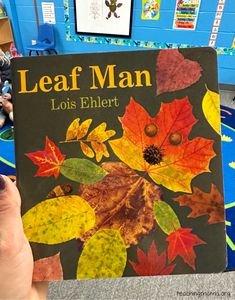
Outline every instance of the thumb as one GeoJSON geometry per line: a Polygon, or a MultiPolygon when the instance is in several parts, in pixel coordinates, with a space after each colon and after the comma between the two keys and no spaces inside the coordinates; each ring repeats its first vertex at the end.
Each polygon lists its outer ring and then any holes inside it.
{"type": "MultiPolygon", "coordinates": [[[[19,246],[23,239],[25,239],[24,235],[23,230],[20,211],[21,201],[19,193],[15,185],[11,181],[8,177],[0,175],[0,251],[6,246],[14,244],[15,251],[17,245],[19,246]]],[[[1,251],[0,253],[0,259],[1,257],[1,251]]],[[[8,255],[12,253],[8,253],[8,255]]]]}
{"type": "Polygon", "coordinates": [[[24,295],[28,294],[30,290],[32,281],[33,259],[31,250],[28,242],[24,234],[20,211],[21,199],[18,191],[15,185],[11,181],[10,179],[5,176],[0,175],[0,299],[24,299],[21,297],[15,297],[15,290],[20,296],[23,290],[24,295]]]}

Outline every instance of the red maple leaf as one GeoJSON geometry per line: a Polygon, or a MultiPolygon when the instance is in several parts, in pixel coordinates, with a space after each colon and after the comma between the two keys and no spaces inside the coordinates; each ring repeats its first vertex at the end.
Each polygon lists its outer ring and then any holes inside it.
{"type": "Polygon", "coordinates": [[[197,82],[201,78],[202,69],[198,62],[187,59],[176,49],[169,50],[161,50],[158,56],[157,61],[156,77],[157,87],[157,96],[165,92],[170,92],[180,90],[190,86],[197,82]]]}
{"type": "Polygon", "coordinates": [[[194,234],[191,233],[192,229],[190,228],[181,228],[171,233],[165,240],[169,242],[168,252],[168,256],[169,262],[172,262],[177,256],[181,256],[185,263],[186,263],[190,266],[195,270],[195,263],[196,255],[193,247],[199,245],[205,244],[205,242],[199,238],[194,234]]]}
{"type": "Polygon", "coordinates": [[[45,151],[39,151],[25,154],[26,156],[32,160],[34,164],[39,166],[39,168],[35,176],[45,176],[50,177],[48,176],[54,175],[55,178],[59,178],[58,177],[60,173],[60,167],[65,159],[65,155],[61,154],[61,153],[58,147],[47,137],[46,138],[45,151]]]}
{"type": "Polygon", "coordinates": [[[162,252],[159,256],[155,243],[154,244],[154,240],[151,245],[147,254],[146,254],[139,248],[137,248],[137,253],[138,263],[136,263],[130,260],[129,261],[136,273],[141,276],[147,276],[164,275],[168,275],[172,273],[176,265],[175,264],[168,266],[166,266],[167,262],[166,255],[166,251],[162,252]]]}

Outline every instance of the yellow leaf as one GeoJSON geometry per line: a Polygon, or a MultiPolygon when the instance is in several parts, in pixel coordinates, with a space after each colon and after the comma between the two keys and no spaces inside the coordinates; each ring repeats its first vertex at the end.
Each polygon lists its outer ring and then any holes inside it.
{"type": "Polygon", "coordinates": [[[110,138],[111,137],[115,135],[117,133],[113,130],[107,130],[106,132],[106,126],[107,126],[105,122],[103,122],[97,127],[93,130],[91,131],[87,138],[87,141],[104,142],[110,138]]]}
{"type": "Polygon", "coordinates": [[[96,154],[96,158],[97,162],[100,162],[103,156],[108,157],[109,157],[109,153],[105,144],[101,143],[93,142],[91,142],[91,145],[96,154]]]}
{"type": "Polygon", "coordinates": [[[66,141],[72,140],[76,138],[78,129],[79,127],[80,118],[75,119],[73,122],[72,122],[68,128],[66,135],[66,141]]]}
{"type": "Polygon", "coordinates": [[[214,130],[219,134],[220,134],[220,101],[219,94],[207,89],[207,91],[204,97],[202,102],[202,106],[203,112],[207,120],[214,130]]]}
{"type": "Polygon", "coordinates": [[[79,140],[80,139],[84,137],[87,133],[92,122],[92,119],[88,119],[83,122],[82,123],[81,125],[79,124],[80,120],[80,118],[77,118],[71,123],[67,131],[66,136],[66,141],[72,140],[75,139],[79,140]]]}
{"type": "Polygon", "coordinates": [[[81,149],[86,156],[90,158],[93,158],[94,157],[94,153],[92,149],[86,144],[82,142],[80,142],[81,149]]]}
{"type": "Polygon", "coordinates": [[[86,243],[78,262],[77,279],[96,278],[113,278],[122,276],[126,265],[127,255],[126,246],[123,239],[120,234],[119,230],[108,229],[104,229],[96,232],[86,243]]]}
{"type": "Polygon", "coordinates": [[[82,123],[79,127],[77,133],[77,138],[78,140],[84,137],[87,133],[92,122],[92,119],[88,119],[82,123]]]}
{"type": "Polygon", "coordinates": [[[25,233],[29,241],[48,244],[56,244],[68,241],[75,238],[78,238],[95,226],[95,213],[93,208],[81,197],[74,195],[72,196],[64,196],[50,199],[41,202],[26,212],[22,219],[25,233]]]}

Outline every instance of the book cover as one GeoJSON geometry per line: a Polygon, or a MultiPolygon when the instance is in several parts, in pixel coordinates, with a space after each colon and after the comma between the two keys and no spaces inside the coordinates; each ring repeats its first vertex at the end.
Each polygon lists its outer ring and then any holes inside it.
{"type": "Polygon", "coordinates": [[[12,69],[13,75],[17,182],[22,198],[22,215],[25,234],[31,243],[35,260],[34,280],[50,280],[100,278],[134,276],[148,276],[191,273],[222,272],[226,266],[226,251],[220,129],[220,119],[216,54],[212,48],[197,48],[193,49],[178,49],[87,54],[18,58],[13,60],[12,69]]]}

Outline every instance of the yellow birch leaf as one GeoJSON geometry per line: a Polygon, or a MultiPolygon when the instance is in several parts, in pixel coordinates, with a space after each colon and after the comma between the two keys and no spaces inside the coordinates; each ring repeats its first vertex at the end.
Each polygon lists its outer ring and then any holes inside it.
{"type": "Polygon", "coordinates": [[[81,149],[82,151],[87,157],[92,158],[94,157],[94,153],[92,149],[86,144],[84,142],[80,142],[81,149]]]}
{"type": "Polygon", "coordinates": [[[87,133],[92,122],[92,119],[88,119],[84,121],[79,127],[77,133],[77,138],[78,140],[84,137],[87,133]]]}
{"type": "Polygon", "coordinates": [[[103,156],[108,157],[109,157],[109,153],[105,144],[101,143],[93,142],[91,142],[91,145],[96,154],[96,158],[97,162],[100,162],[103,156]]]}
{"type": "Polygon", "coordinates": [[[75,119],[69,126],[66,134],[66,141],[72,140],[76,138],[78,129],[79,127],[80,118],[75,119]]]}
{"type": "Polygon", "coordinates": [[[22,218],[25,233],[29,241],[48,244],[56,244],[68,241],[75,238],[78,238],[90,229],[94,227],[95,223],[95,213],[93,208],[89,204],[89,203],[79,196],[73,195],[71,196],[64,196],[46,200],[39,203],[24,214],[22,218]]]}
{"type": "Polygon", "coordinates": [[[107,140],[111,137],[115,135],[117,133],[113,130],[107,130],[106,132],[106,128],[107,124],[104,122],[97,127],[93,130],[91,131],[87,138],[87,142],[88,141],[105,142],[107,140]]]}
{"type": "Polygon", "coordinates": [[[122,237],[119,230],[107,229],[102,229],[104,230],[97,231],[86,243],[78,262],[77,279],[98,278],[113,278],[122,276],[125,268],[127,259],[127,255],[126,246],[122,237]]]}
{"type": "Polygon", "coordinates": [[[214,130],[219,134],[220,134],[220,101],[219,94],[207,89],[207,91],[204,97],[202,102],[202,106],[203,112],[207,120],[214,130]]]}

